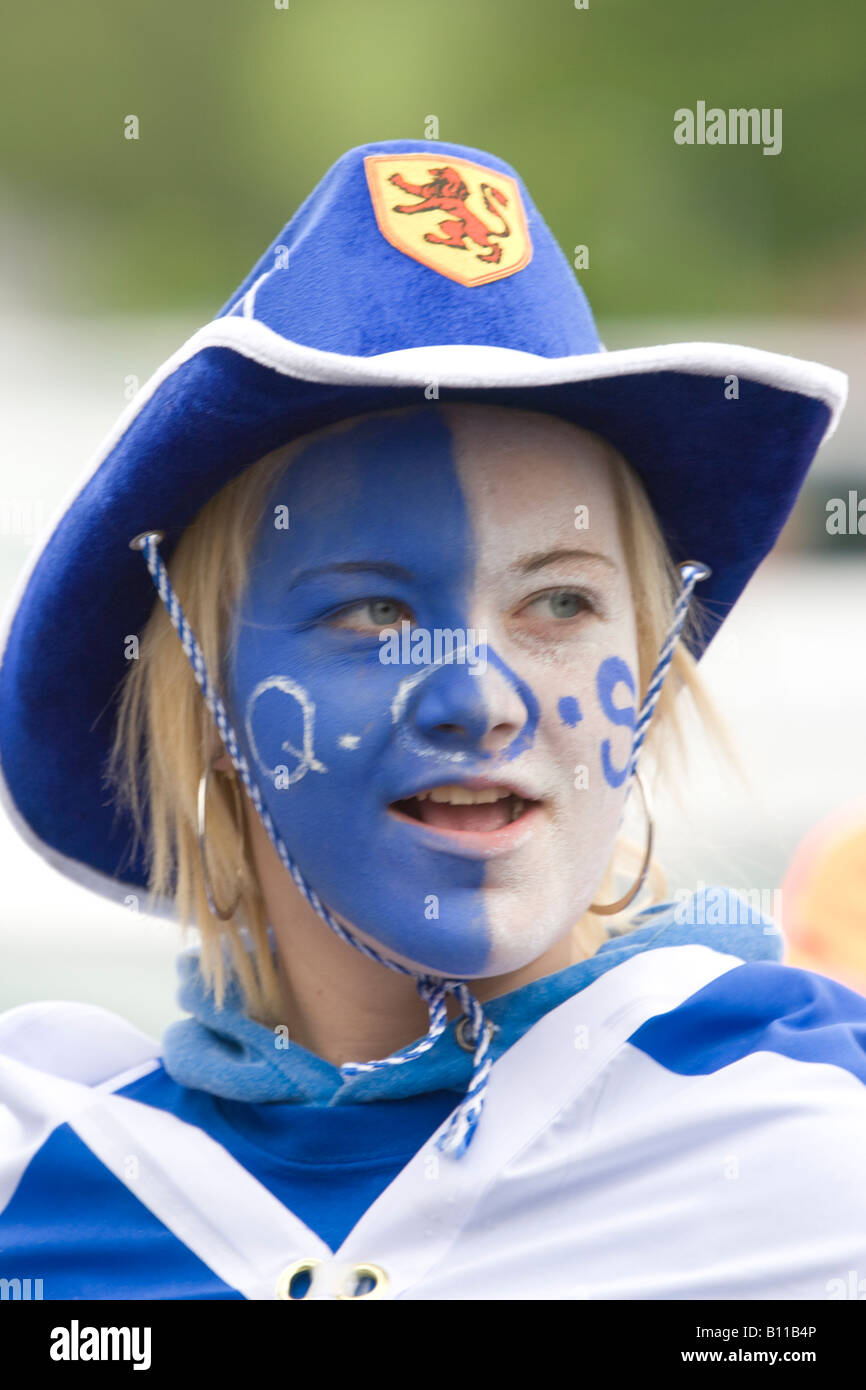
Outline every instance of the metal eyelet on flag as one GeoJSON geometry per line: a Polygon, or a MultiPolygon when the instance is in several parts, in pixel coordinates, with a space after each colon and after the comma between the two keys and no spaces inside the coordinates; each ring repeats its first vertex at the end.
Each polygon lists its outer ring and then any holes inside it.
{"type": "Polygon", "coordinates": [[[357,1280],[368,1278],[374,1281],[372,1289],[362,1293],[337,1292],[335,1296],[338,1300],[360,1301],[366,1299],[376,1299],[384,1297],[389,1285],[389,1279],[387,1274],[381,1266],[366,1261],[353,1266],[348,1275],[357,1280]]]}
{"type": "MultiPolygon", "coordinates": [[[[468,1036],[466,1031],[471,1022],[469,1015],[464,1015],[458,1022],[455,1029],[455,1037],[460,1048],[474,1054],[477,1046],[477,1041],[468,1036]]],[[[488,1020],[485,1025],[489,1043],[492,1039],[497,1026],[488,1020]]]]}
{"type": "Polygon", "coordinates": [[[292,1282],[301,1274],[310,1272],[323,1261],[313,1258],[297,1260],[285,1268],[280,1274],[276,1288],[276,1299],[281,1300],[301,1301],[307,1295],[294,1295],[291,1291],[292,1282]]]}

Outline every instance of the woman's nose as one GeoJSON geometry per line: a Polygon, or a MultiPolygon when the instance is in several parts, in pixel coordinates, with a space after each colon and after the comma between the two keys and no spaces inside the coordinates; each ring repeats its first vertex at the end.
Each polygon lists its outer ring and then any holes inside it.
{"type": "Polygon", "coordinates": [[[527,724],[530,712],[517,680],[510,678],[507,669],[488,663],[485,669],[476,673],[470,666],[445,665],[428,669],[411,692],[406,709],[406,716],[417,737],[430,746],[444,750],[482,753],[490,756],[500,752],[518,737],[527,724]]]}

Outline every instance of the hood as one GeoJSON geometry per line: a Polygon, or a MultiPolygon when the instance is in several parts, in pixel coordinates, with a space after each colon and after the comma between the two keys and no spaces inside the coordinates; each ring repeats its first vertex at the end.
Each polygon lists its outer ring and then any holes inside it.
{"type": "MultiPolygon", "coordinates": [[[[171,1024],[163,1036],[164,1062],[168,1074],[179,1084],[235,1101],[278,1102],[331,1105],[400,1098],[446,1088],[463,1094],[472,1076],[472,1055],[461,1048],[455,1038],[456,1021],[451,1023],[428,1051],[407,1064],[344,1079],[338,1068],[294,1041],[278,1048],[273,1030],[244,1014],[239,987],[231,980],[222,1009],[217,1009],[202,980],[198,947],[180,953],[178,1003],[193,1016],[171,1024]]],[[[733,890],[722,887],[708,887],[643,911],[625,930],[613,931],[592,957],[484,1003],[485,1017],[497,1027],[489,1050],[493,1062],[546,1013],[634,955],[650,950],[696,944],[748,961],[781,961],[785,944],[779,927],[733,890]]]]}

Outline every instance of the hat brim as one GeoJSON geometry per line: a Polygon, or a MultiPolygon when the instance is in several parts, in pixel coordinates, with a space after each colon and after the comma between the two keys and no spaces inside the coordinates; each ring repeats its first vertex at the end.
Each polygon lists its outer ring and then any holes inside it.
{"type": "MultiPolygon", "coordinates": [[[[357,414],[415,404],[433,384],[442,399],[480,401],[557,415],[610,439],[641,477],[675,560],[700,559],[713,570],[699,592],[709,619],[699,656],[778,537],[818,446],[835,429],[848,392],[846,375],[826,366],[743,346],[697,342],[552,358],[491,346],[432,345],[367,357],[347,357],[286,340],[257,320],[230,314],[202,328],[152,376],[123,413],[71,496],[60,506],[19,580],[0,629],[0,799],[20,834],[41,856],[68,877],[114,900],[140,905],[147,878],[140,849],[130,856],[131,826],[112,804],[102,779],[112,734],[113,703],[126,668],[123,639],[144,627],[155,600],[152,581],[129,539],[147,529],[162,530],[164,559],[206,501],[262,455],[310,431],[357,414]]],[[[171,902],[151,909],[173,918],[171,902]]]]}

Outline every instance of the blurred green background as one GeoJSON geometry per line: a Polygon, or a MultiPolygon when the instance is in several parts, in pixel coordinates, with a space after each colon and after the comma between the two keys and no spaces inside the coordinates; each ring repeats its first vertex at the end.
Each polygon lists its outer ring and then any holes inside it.
{"type": "Polygon", "coordinates": [[[866,186],[863,151],[866,78],[863,7],[857,0],[730,0],[724,4],[695,0],[591,0],[584,11],[568,0],[446,0],[424,4],[379,0],[291,0],[285,10],[266,0],[51,1],[14,10],[0,50],[0,188],[8,214],[35,231],[16,246],[16,281],[29,297],[118,313],[194,307],[215,312],[321,175],[346,148],[372,140],[423,136],[426,115],[439,117],[439,137],[491,150],[517,167],[563,247],[588,244],[592,260],[582,278],[598,316],[716,313],[849,315],[866,309],[866,186]],[[766,157],[758,146],[680,147],[673,142],[673,111],[700,99],[710,106],[783,108],[783,149],[766,157]],[[140,118],[140,139],[125,140],[122,124],[129,113],[140,118]]]}
{"type": "MultiPolygon", "coordinates": [[[[0,595],[4,604],[52,519],[138,386],[226,301],[331,164],[353,145],[426,134],[428,117],[437,117],[439,138],[494,152],[516,167],[566,253],[585,243],[591,262],[580,274],[608,349],[697,339],[741,343],[826,363],[850,373],[851,398],[837,433],[824,444],[775,554],[763,565],[701,666],[712,696],[733,730],[752,789],[724,780],[716,755],[694,742],[683,811],[656,801],[657,842],[671,893],[701,881],[774,893],[801,835],[862,789],[866,752],[866,535],[828,536],[826,501],[866,489],[863,442],[866,431],[866,55],[862,2],[799,0],[592,0],[580,11],[571,0],[292,0],[281,10],[270,0],[52,0],[7,8],[0,46],[0,595]],[[679,146],[674,141],[674,111],[700,101],[719,108],[783,108],[782,152],[764,157],[759,146],[679,146]],[[140,139],[123,138],[130,114],[140,121],[140,139]]],[[[181,1012],[173,999],[177,929],[107,903],[49,868],[0,814],[1,1009],[32,999],[73,998],[113,1008],[154,1034],[181,1012]]]]}

